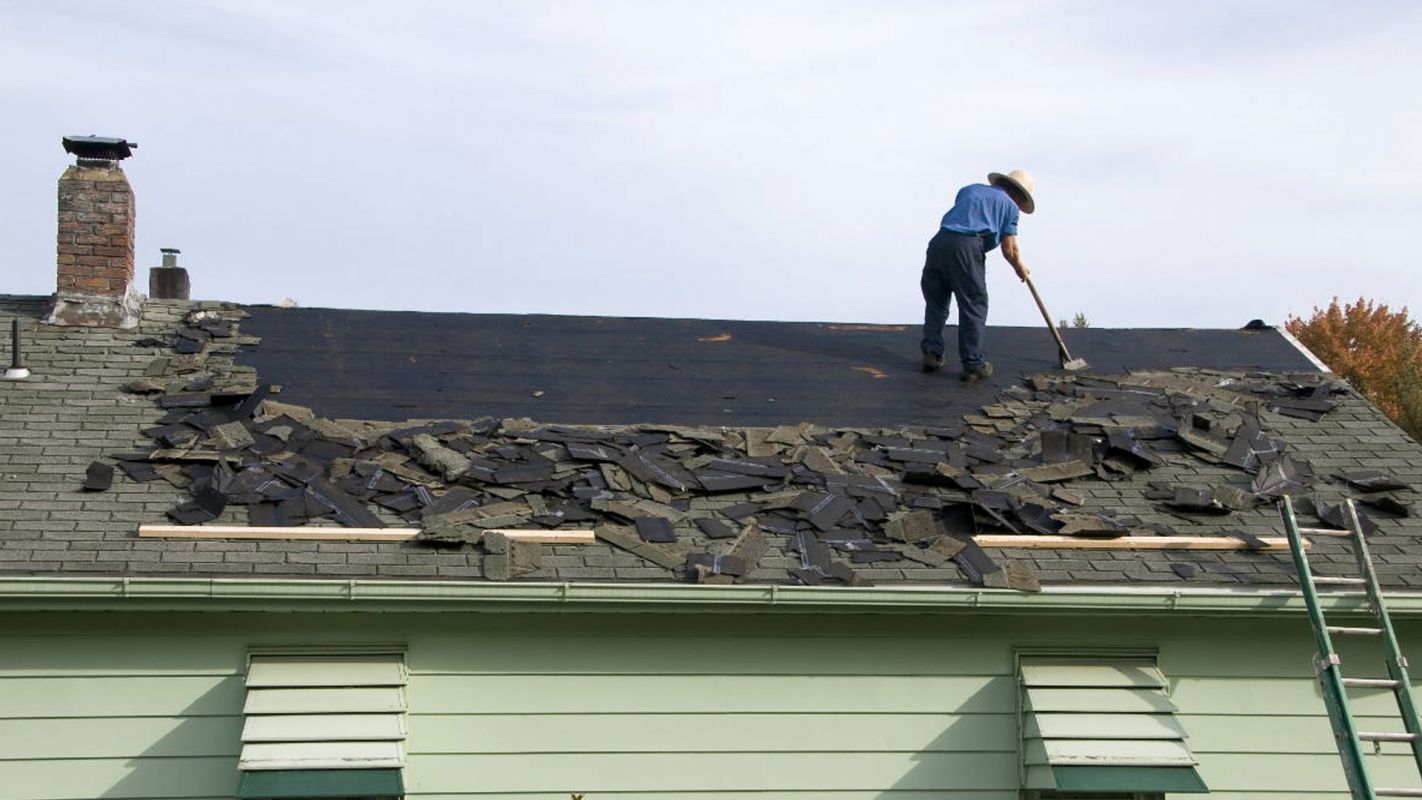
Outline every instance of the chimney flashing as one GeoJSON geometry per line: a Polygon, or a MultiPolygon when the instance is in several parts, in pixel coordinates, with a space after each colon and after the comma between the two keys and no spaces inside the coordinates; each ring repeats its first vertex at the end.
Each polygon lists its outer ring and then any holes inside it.
{"type": "Polygon", "coordinates": [[[130,288],[122,297],[63,292],[57,292],[43,320],[46,324],[62,326],[91,327],[130,329],[137,328],[146,296],[130,288]]]}

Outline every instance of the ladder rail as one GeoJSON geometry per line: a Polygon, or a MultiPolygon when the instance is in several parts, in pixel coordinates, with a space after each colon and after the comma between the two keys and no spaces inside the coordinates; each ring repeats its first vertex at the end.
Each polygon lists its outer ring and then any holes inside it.
{"type": "Polygon", "coordinates": [[[1422,725],[1412,693],[1407,661],[1400,648],[1372,562],[1369,549],[1352,498],[1343,501],[1343,515],[1347,526],[1354,535],[1354,554],[1366,582],[1366,589],[1382,633],[1388,674],[1396,683],[1394,695],[1407,732],[1413,734],[1410,746],[1418,772],[1422,775],[1422,725]]]}
{"type": "Polygon", "coordinates": [[[1290,497],[1286,495],[1283,499],[1282,515],[1293,559],[1318,649],[1317,674],[1344,770],[1353,800],[1376,800],[1371,778],[1364,762],[1363,752],[1339,668],[1339,659],[1334,649],[1322,611],[1290,497]]]}

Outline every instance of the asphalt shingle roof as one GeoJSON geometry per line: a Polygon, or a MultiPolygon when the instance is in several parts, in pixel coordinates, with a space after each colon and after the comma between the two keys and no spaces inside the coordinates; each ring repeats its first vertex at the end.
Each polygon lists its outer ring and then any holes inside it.
{"type": "MultiPolygon", "coordinates": [[[[484,579],[501,554],[462,541],[478,538],[477,519],[446,518],[442,537],[407,543],[137,539],[138,524],[159,522],[191,500],[194,487],[174,464],[159,479],[137,482],[121,472],[106,491],[81,490],[88,466],[157,446],[143,431],[193,410],[159,406],[176,395],[227,392],[236,400],[272,379],[256,354],[317,352],[323,345],[244,323],[245,310],[229,305],[150,301],[137,331],[56,328],[37,324],[44,298],[0,298],[0,321],[26,320],[29,381],[0,383],[0,573],[36,575],[196,575],[484,579]],[[190,313],[202,307],[232,321],[236,329],[205,337],[194,333],[190,313]],[[173,352],[181,329],[188,331],[187,354],[173,352]],[[266,335],[260,344],[249,337],[258,328],[266,335]],[[249,349],[232,361],[243,340],[249,349]]],[[[1122,391],[1119,378],[1062,386],[1045,376],[1014,387],[1012,375],[1001,370],[995,387],[977,387],[958,419],[910,420],[886,430],[880,420],[786,430],[792,442],[762,463],[788,463],[799,473],[741,493],[679,492],[652,479],[609,487],[597,460],[567,458],[567,442],[530,439],[530,432],[570,433],[541,423],[493,421],[433,431],[432,441],[474,462],[508,465],[541,448],[567,483],[550,487],[462,480],[463,487],[481,492],[481,506],[539,498],[524,517],[566,500],[591,517],[563,527],[618,526],[595,545],[542,545],[537,563],[517,579],[575,581],[686,581],[685,563],[636,552],[635,514],[597,507],[611,501],[658,501],[679,511],[671,556],[703,552],[724,562],[734,539],[712,539],[693,520],[713,517],[740,531],[722,509],[756,500],[763,550],[740,580],[771,582],[971,583],[976,576],[963,557],[947,560],[925,547],[936,535],[949,540],[954,514],[978,497],[968,483],[926,487],[914,482],[885,511],[894,515],[926,511],[939,527],[917,544],[885,537],[884,520],[864,527],[846,515],[817,526],[809,523],[815,497],[799,509],[766,507],[768,494],[789,506],[810,494],[861,496],[824,487],[822,463],[805,453],[818,447],[836,459],[837,469],[898,484],[912,464],[887,457],[906,433],[910,449],[951,446],[966,435],[996,436],[1005,461],[997,466],[971,457],[963,465],[976,478],[1000,478],[1041,463],[1041,428],[1091,432],[1060,416],[1122,391]],[[871,543],[875,560],[856,560],[847,531],[871,543]],[[858,441],[837,452],[828,444],[853,429],[858,441]],[[594,471],[605,483],[573,492],[594,471]]],[[[1422,449],[1356,394],[1339,385],[1327,395],[1331,408],[1316,421],[1269,410],[1269,392],[1321,382],[1319,375],[1238,375],[1259,392],[1236,384],[1218,389],[1253,398],[1265,435],[1284,441],[1291,458],[1311,466],[1314,477],[1304,495],[1324,504],[1360,494],[1330,476],[1340,470],[1380,469],[1413,486],[1422,486],[1422,449]]],[[[1163,463],[1138,472],[1103,467],[1068,482],[1002,486],[1013,497],[1036,502],[1055,485],[1080,495],[1082,512],[1105,513],[1131,527],[1201,533],[1280,534],[1277,510],[1269,503],[1216,516],[1182,515],[1168,507],[1161,492],[1173,487],[1249,489],[1252,472],[1222,463],[1168,433],[1139,438],[1163,463]]],[[[1271,585],[1293,583],[1288,554],[1237,551],[993,550],[988,555],[1053,583],[1271,585]]],[[[763,423],[757,409],[733,416],[717,445],[663,429],[676,422],[708,427],[703,419],[660,419],[662,441],[641,429],[604,429],[624,455],[632,446],[649,451],[652,467],[710,466],[709,459],[745,448],[744,425],[763,423]]],[[[1396,587],[1421,587],[1422,521],[1365,508],[1381,526],[1371,544],[1383,583],[1396,587]]],[[[413,453],[412,436],[385,436],[400,426],[350,419],[339,423],[371,447],[350,453],[319,448],[323,467],[342,457],[413,453]]],[[[272,427],[302,428],[301,411],[270,404],[246,430],[274,441],[272,427]]],[[[1312,557],[1318,572],[1350,573],[1351,557],[1338,542],[1318,541],[1312,557]]],[[[1245,406],[1220,401],[1198,411],[1229,440],[1245,406]]],[[[1176,373],[1157,380],[1195,382],[1206,397],[1227,373],[1176,373]]],[[[501,408],[536,417],[541,407],[531,391],[526,401],[500,397],[501,408]]],[[[248,525],[247,504],[223,507],[216,521],[248,525]]],[[[460,400],[466,420],[480,416],[479,392],[467,390],[460,400]]],[[[367,510],[390,524],[408,524],[396,511],[368,502],[367,510]]],[[[293,384],[273,400],[300,400],[299,369],[281,378],[293,384]]],[[[1182,392],[1171,390],[1151,396],[1164,411],[1182,392]]],[[[554,422],[610,424],[632,420],[564,418],[554,422]]],[[[287,445],[245,463],[268,466],[287,445]]],[[[444,494],[446,483],[435,479],[429,499],[444,494]]],[[[1045,503],[1063,512],[1073,505],[1046,498],[1045,503]]],[[[577,339],[567,339],[563,351],[577,353],[577,339]]],[[[653,342],[645,360],[658,363],[653,342]]],[[[1410,490],[1389,493],[1407,502],[1410,490]]],[[[335,484],[348,475],[327,473],[335,484]]]]}

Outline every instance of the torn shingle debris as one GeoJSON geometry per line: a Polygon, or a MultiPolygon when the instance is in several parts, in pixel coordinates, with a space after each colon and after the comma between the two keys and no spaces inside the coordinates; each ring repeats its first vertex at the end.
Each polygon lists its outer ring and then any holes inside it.
{"type": "MultiPolygon", "coordinates": [[[[130,481],[169,480],[191,497],[168,515],[181,524],[204,524],[243,506],[253,526],[299,526],[319,519],[358,529],[410,524],[422,529],[415,546],[482,549],[487,578],[512,579],[538,568],[538,544],[515,544],[488,533],[491,529],[595,529],[598,540],[698,583],[792,580],[809,585],[866,585],[859,570],[906,562],[953,570],[977,585],[1034,592],[1041,581],[1031,561],[992,558],[971,537],[989,533],[1107,538],[1179,534],[1171,526],[1117,512],[1091,490],[1159,471],[1175,479],[1180,465],[1198,464],[1239,476],[1195,486],[1158,482],[1145,494],[1167,518],[1216,526],[1257,505],[1314,489],[1314,472],[1268,426],[1269,414],[1319,419],[1333,407],[1333,390],[1323,375],[1297,377],[1188,370],[1144,371],[1115,376],[1053,373],[1031,374],[976,413],[935,427],[830,428],[807,423],[770,428],[655,425],[587,426],[542,424],[528,419],[418,420],[397,423],[327,419],[307,408],[277,401],[255,375],[210,357],[213,350],[246,341],[238,329],[242,312],[200,312],[190,316],[145,383],[128,390],[154,395],[162,417],[144,433],[155,442],[152,451],[112,456],[130,481]]],[[[1410,513],[1410,502],[1385,493],[1408,488],[1383,473],[1361,470],[1338,476],[1386,514],[1410,513]]],[[[84,487],[102,485],[104,476],[91,474],[84,487]]],[[[1316,504],[1325,523],[1333,506],[1316,504]]]]}
{"type": "Polygon", "coordinates": [[[94,460],[86,469],[86,476],[81,488],[86,491],[100,492],[108,490],[112,485],[114,477],[115,467],[94,460]]]}
{"type": "Polygon", "coordinates": [[[1341,472],[1336,476],[1352,487],[1365,492],[1377,492],[1391,490],[1406,490],[1411,488],[1408,484],[1387,473],[1376,470],[1359,470],[1355,471],[1341,472]]]}
{"type": "MultiPolygon", "coordinates": [[[[1342,504],[1323,504],[1317,506],[1317,515],[1320,520],[1332,527],[1341,530],[1349,530],[1342,504]]],[[[1378,530],[1378,525],[1362,509],[1355,509],[1360,528],[1365,536],[1372,536],[1378,530]]]]}
{"type": "Polygon", "coordinates": [[[1392,495],[1384,493],[1360,495],[1354,498],[1358,502],[1369,506],[1382,512],[1398,517],[1410,517],[1413,513],[1413,502],[1409,500],[1402,500],[1392,495]]]}

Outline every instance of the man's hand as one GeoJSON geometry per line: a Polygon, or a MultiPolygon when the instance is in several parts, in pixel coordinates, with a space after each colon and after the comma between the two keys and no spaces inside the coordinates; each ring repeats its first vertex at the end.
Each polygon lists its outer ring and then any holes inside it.
{"type": "Polygon", "coordinates": [[[1004,257],[1014,269],[1020,280],[1025,282],[1031,273],[1021,259],[1016,235],[1009,235],[1002,238],[1001,246],[1004,257]]]}

